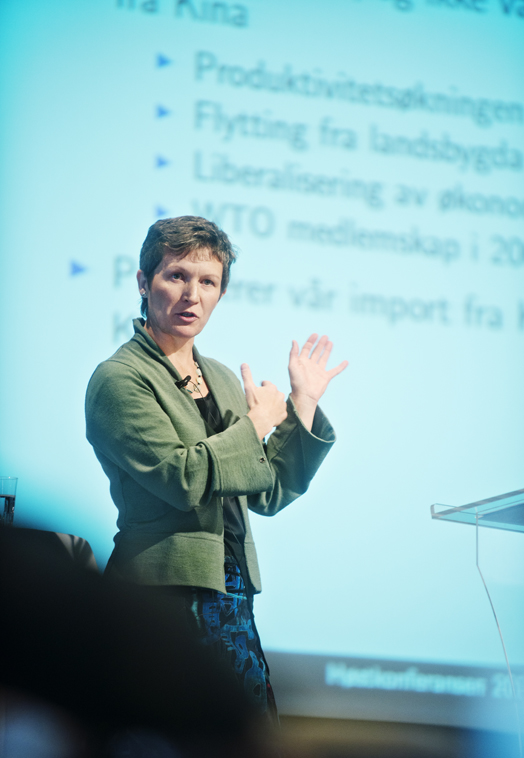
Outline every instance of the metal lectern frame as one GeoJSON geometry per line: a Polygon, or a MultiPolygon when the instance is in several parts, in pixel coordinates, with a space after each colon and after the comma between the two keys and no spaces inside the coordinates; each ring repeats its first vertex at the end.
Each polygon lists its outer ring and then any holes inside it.
{"type": "Polygon", "coordinates": [[[523,750],[522,729],[516,690],[503,636],[493,602],[479,564],[479,526],[524,533],[524,489],[522,489],[483,500],[456,507],[439,504],[431,505],[431,517],[436,520],[450,521],[472,525],[476,527],[476,565],[486,592],[496,623],[502,645],[510,682],[516,711],[520,754],[523,758],[523,750]]]}

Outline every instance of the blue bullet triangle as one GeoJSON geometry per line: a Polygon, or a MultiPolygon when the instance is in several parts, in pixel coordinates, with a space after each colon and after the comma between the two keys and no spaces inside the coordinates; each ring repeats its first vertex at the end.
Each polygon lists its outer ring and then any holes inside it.
{"type": "Polygon", "coordinates": [[[173,61],[166,56],[162,54],[157,54],[157,66],[160,67],[170,65],[173,61]]]}
{"type": "Polygon", "coordinates": [[[160,206],[156,206],[155,213],[157,218],[167,217],[168,215],[168,211],[160,206]]]}
{"type": "Polygon", "coordinates": [[[70,276],[74,276],[83,273],[87,271],[87,267],[74,261],[70,261],[70,276]]]}
{"type": "Polygon", "coordinates": [[[164,117],[170,114],[172,112],[171,111],[163,106],[159,105],[157,107],[156,114],[158,118],[164,117]]]}
{"type": "Polygon", "coordinates": [[[157,156],[156,159],[156,167],[159,168],[165,167],[165,166],[169,165],[170,161],[167,159],[161,156],[157,156]]]}

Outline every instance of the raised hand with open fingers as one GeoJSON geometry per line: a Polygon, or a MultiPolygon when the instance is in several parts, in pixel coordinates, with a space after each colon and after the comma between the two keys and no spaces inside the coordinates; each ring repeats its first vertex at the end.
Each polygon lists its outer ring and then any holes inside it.
{"type": "Polygon", "coordinates": [[[289,374],[292,391],[291,396],[300,417],[304,425],[311,431],[315,410],[320,398],[324,393],[330,381],[347,367],[348,361],[344,360],[337,366],[328,370],[327,365],[333,345],[326,335],[318,339],[318,335],[314,332],[300,350],[297,342],[293,339],[289,362],[289,374]]]}

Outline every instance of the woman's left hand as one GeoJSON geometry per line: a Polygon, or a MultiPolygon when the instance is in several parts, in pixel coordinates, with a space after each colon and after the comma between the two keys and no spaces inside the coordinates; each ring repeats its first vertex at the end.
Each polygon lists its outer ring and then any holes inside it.
{"type": "Polygon", "coordinates": [[[300,351],[297,342],[293,339],[289,362],[289,374],[292,391],[291,396],[300,417],[304,425],[311,430],[314,415],[318,401],[325,391],[331,379],[342,372],[348,365],[348,361],[343,361],[337,366],[327,371],[326,367],[333,345],[325,335],[320,338],[317,343],[318,335],[312,333],[300,351]]]}

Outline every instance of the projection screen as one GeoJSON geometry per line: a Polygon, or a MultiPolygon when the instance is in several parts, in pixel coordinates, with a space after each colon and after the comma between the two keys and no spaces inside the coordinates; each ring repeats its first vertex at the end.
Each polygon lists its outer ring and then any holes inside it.
{"type": "MultiPolygon", "coordinates": [[[[333,382],[321,404],[337,431],[337,442],[306,494],[273,519],[252,518],[265,588],[254,607],[283,713],[412,721],[512,730],[515,725],[501,644],[475,564],[475,529],[430,520],[431,503],[456,505],[522,488],[524,337],[524,5],[522,0],[290,0],[74,0],[4,0],[1,8],[2,144],[2,273],[1,475],[19,476],[16,523],[80,535],[90,541],[102,569],[111,550],[116,518],[106,479],[85,438],[83,404],[86,385],[95,367],[129,338],[140,307],[135,277],[140,247],[150,224],[160,217],[195,214],[215,220],[240,250],[229,289],[196,346],[236,371],[248,361],[257,382],[267,379],[288,392],[287,361],[292,338],[303,343],[312,331],[334,340],[333,365],[346,358],[350,368],[333,382]]],[[[485,532],[480,537],[490,581],[496,589],[513,664],[524,665],[523,620],[511,599],[523,588],[523,535],[485,532]]],[[[524,675],[516,674],[517,687],[524,692],[524,675]]]]}

